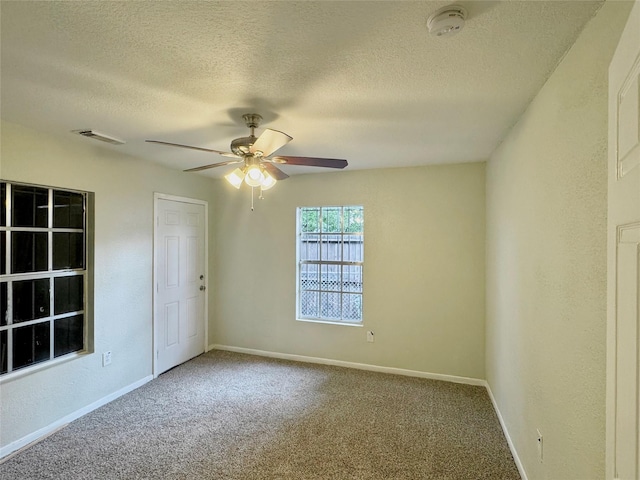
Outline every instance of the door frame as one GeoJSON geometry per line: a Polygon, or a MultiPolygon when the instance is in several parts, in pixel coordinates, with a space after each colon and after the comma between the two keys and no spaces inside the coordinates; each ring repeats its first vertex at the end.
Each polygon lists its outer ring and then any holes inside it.
{"type": "Polygon", "coordinates": [[[204,283],[207,288],[204,300],[203,316],[204,326],[204,352],[209,351],[208,344],[208,303],[209,292],[208,288],[209,282],[208,241],[209,236],[208,221],[208,202],[203,200],[186,197],[154,192],[153,221],[153,272],[152,295],[153,308],[152,323],[152,367],[153,379],[159,375],[156,354],[158,347],[158,335],[156,326],[156,322],[158,315],[156,303],[158,287],[157,256],[158,250],[157,246],[159,221],[159,212],[158,208],[159,200],[166,200],[176,202],[200,205],[204,206],[204,264],[205,278],[204,283]]]}
{"type": "MultiPolygon", "coordinates": [[[[621,303],[619,295],[619,281],[620,277],[618,267],[622,249],[635,249],[636,263],[640,257],[640,225],[636,210],[630,214],[626,211],[621,215],[618,209],[620,199],[613,187],[628,174],[627,183],[640,176],[640,163],[633,160],[626,165],[627,171],[623,171],[624,159],[619,158],[618,143],[618,111],[620,104],[620,92],[625,89],[629,79],[640,70],[640,57],[633,58],[637,48],[634,44],[632,51],[621,48],[622,41],[629,43],[632,22],[636,22],[640,17],[640,0],[635,0],[632,7],[609,67],[609,75],[608,154],[607,159],[608,181],[607,250],[607,325],[606,406],[605,466],[605,478],[609,480],[620,478],[618,474],[618,397],[619,372],[630,369],[635,377],[635,401],[638,401],[638,386],[640,382],[637,369],[640,365],[638,358],[638,348],[640,341],[636,316],[635,333],[634,346],[623,348],[636,349],[635,359],[625,358],[624,368],[619,368],[619,359],[621,355],[618,341],[619,337],[621,303]],[[616,74],[612,82],[612,68],[620,68],[630,57],[631,67],[625,79],[616,74]]],[[[634,432],[635,478],[639,478],[638,464],[640,460],[639,422],[640,414],[636,406],[634,432]]],[[[638,144],[625,155],[630,155],[638,144]]],[[[637,295],[635,299],[636,305],[638,301],[637,295]]]]}

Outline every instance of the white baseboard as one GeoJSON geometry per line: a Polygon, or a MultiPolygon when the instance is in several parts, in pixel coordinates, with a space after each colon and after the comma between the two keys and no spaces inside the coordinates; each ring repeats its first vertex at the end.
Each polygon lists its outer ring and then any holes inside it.
{"type": "Polygon", "coordinates": [[[524,467],[519,457],[516,449],[513,443],[501,413],[499,409],[494,396],[488,382],[485,381],[485,386],[489,395],[495,411],[513,457],[517,467],[522,480],[528,480],[524,467]]]}
{"type": "Polygon", "coordinates": [[[69,423],[131,391],[136,389],[153,379],[152,374],[140,380],[106,396],[52,423],[5,446],[0,448],[0,459],[1,459],[31,444],[41,440],[47,436],[62,428],[69,423]]]}
{"type": "Polygon", "coordinates": [[[209,346],[209,350],[214,349],[280,359],[344,367],[377,372],[386,373],[437,380],[480,386],[486,386],[485,380],[467,377],[448,375],[382,366],[350,362],[346,361],[290,354],[224,345],[214,344],[209,346]]]}

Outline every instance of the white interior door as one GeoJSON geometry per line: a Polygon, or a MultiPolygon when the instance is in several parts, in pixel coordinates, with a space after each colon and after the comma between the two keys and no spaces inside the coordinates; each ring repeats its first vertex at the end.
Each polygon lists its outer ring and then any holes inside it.
{"type": "Polygon", "coordinates": [[[607,425],[607,479],[640,479],[640,238],[640,2],[636,0],[609,69],[609,159],[608,256],[607,425]]]}
{"type": "Polygon", "coordinates": [[[157,375],[204,352],[205,348],[206,274],[205,248],[206,238],[206,206],[201,203],[189,203],[186,199],[178,200],[170,198],[156,198],[155,264],[154,347],[154,375],[157,375]]]}

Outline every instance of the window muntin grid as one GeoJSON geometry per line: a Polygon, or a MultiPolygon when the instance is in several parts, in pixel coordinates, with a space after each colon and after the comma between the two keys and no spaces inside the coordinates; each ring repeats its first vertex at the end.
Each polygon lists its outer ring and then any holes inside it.
{"type": "Polygon", "coordinates": [[[364,263],[364,215],[362,206],[331,206],[329,207],[298,207],[298,239],[297,243],[298,263],[298,280],[297,311],[299,319],[325,321],[350,324],[362,324],[363,267],[364,263]]]}
{"type": "Polygon", "coordinates": [[[56,188],[28,185],[12,182],[0,182],[0,325],[0,377],[86,349],[87,245],[86,193],[56,188]]]}

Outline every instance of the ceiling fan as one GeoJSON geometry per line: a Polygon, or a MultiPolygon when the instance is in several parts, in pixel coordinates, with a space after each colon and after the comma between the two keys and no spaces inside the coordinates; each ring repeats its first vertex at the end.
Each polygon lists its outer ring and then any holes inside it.
{"type": "Polygon", "coordinates": [[[247,126],[251,131],[249,136],[237,138],[232,141],[230,147],[232,152],[226,152],[212,149],[153,140],[145,140],[147,142],[213,153],[233,158],[230,160],[206,165],[185,170],[185,172],[194,172],[227,165],[243,164],[225,177],[235,188],[239,189],[243,181],[252,187],[258,187],[262,190],[266,190],[274,186],[277,180],[283,180],[289,177],[285,172],[278,168],[276,164],[323,167],[343,169],[348,165],[347,160],[341,159],[292,156],[270,156],[276,151],[292,140],[291,136],[277,130],[265,129],[258,138],[253,134],[263,118],[258,114],[244,114],[243,118],[247,126]]]}

